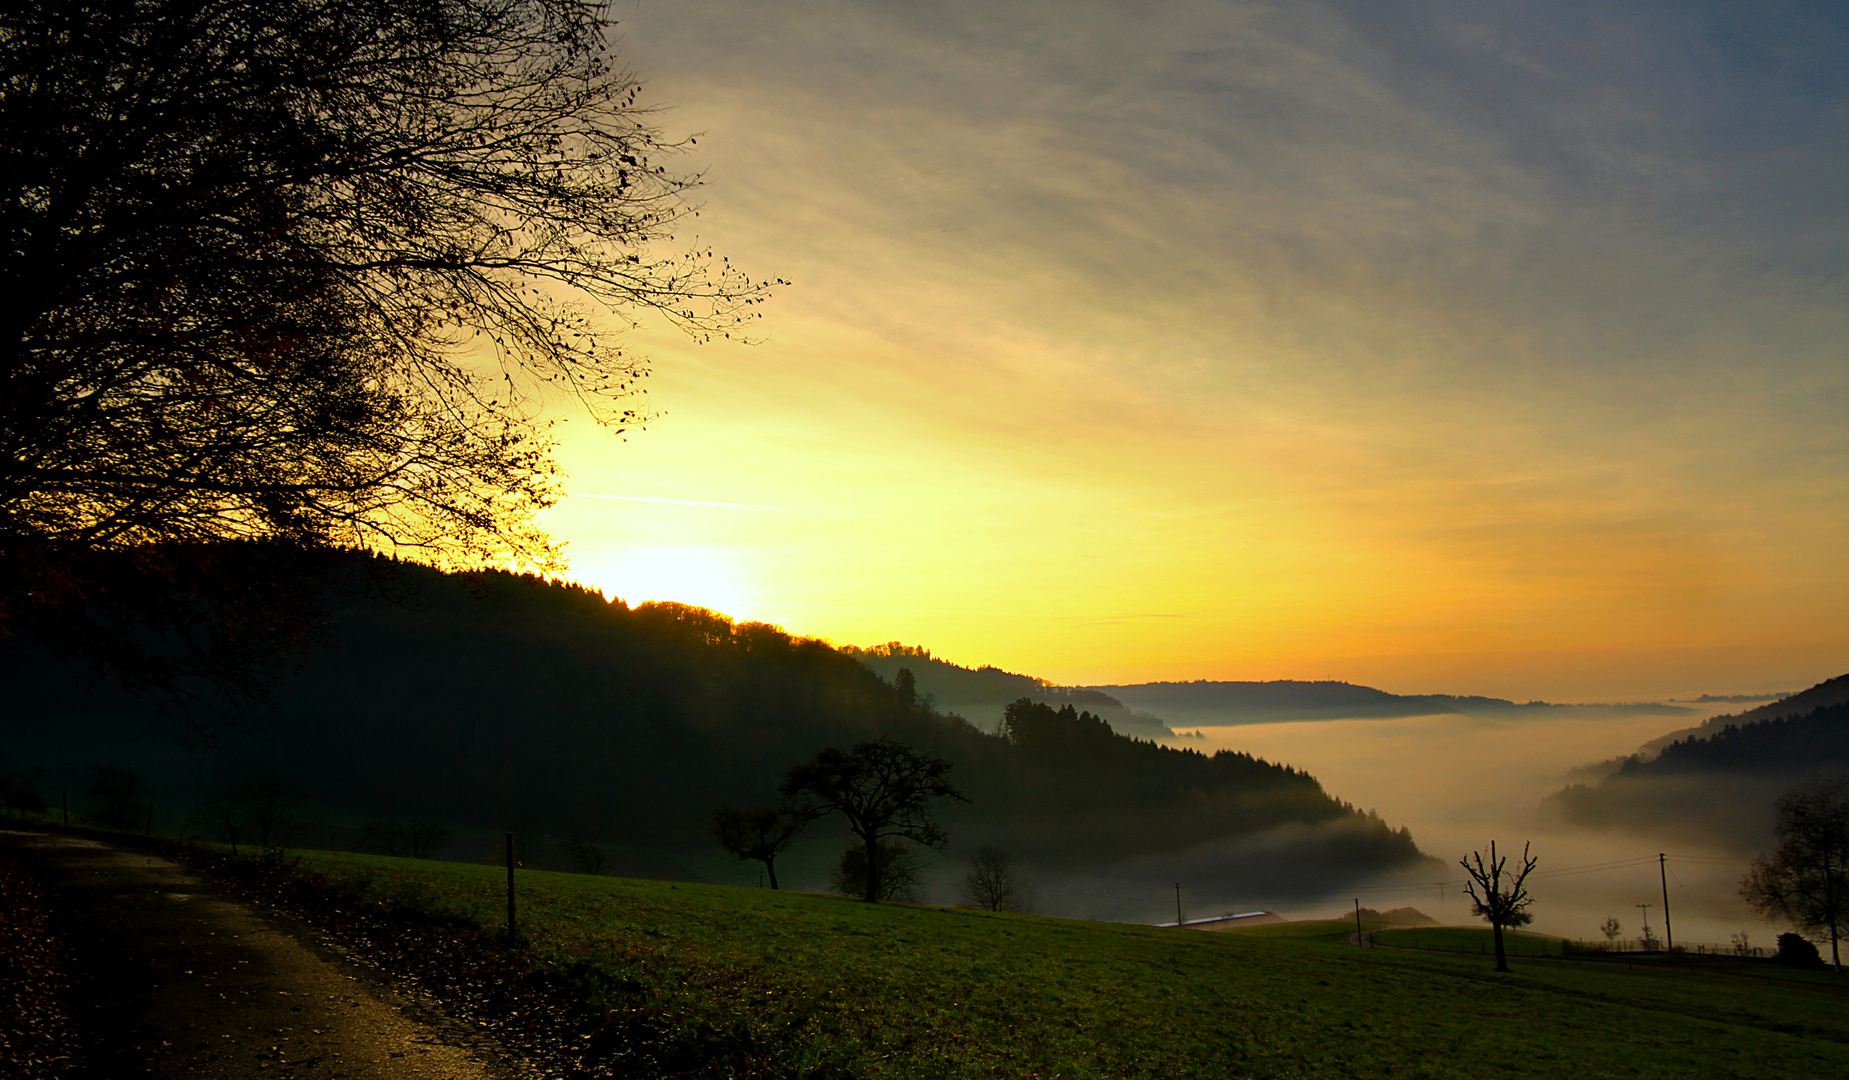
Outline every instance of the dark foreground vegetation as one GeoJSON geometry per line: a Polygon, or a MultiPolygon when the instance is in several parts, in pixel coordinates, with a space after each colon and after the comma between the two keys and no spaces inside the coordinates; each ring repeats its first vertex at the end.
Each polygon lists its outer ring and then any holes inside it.
{"type": "Polygon", "coordinates": [[[258,727],[228,728],[210,752],[187,751],[162,734],[158,703],[131,698],[108,685],[82,688],[69,667],[22,647],[0,653],[14,712],[3,771],[47,768],[40,795],[85,791],[100,765],[139,776],[165,830],[215,837],[215,810],[232,794],[287,793],[332,822],[442,821],[459,833],[505,829],[581,842],[664,848],[710,845],[711,816],[719,806],[771,802],[787,768],[821,749],[887,737],[954,763],[951,778],[970,801],[945,807],[942,822],[957,851],[995,844],[1040,867],[1093,866],[1291,828],[1294,838],[1224,861],[1224,873],[1288,888],[1316,889],[1422,858],[1410,835],[1333,798],[1307,773],[1238,753],[1208,755],[1125,738],[1087,712],[1022,701],[999,735],[905,697],[849,655],[822,642],[672,603],[628,606],[579,587],[501,573],[447,574],[417,565],[364,558],[352,570],[350,587],[328,594],[330,616],[297,672],[276,684],[274,710],[258,727]]]}
{"type": "Polygon", "coordinates": [[[1354,948],[1331,936],[1183,931],[906,905],[874,905],[794,892],[520,872],[523,946],[510,954],[498,945],[504,872],[496,868],[302,851],[272,871],[221,861],[218,870],[377,951],[389,968],[406,970],[465,1012],[502,1015],[501,1033],[578,1075],[721,1077],[1477,1077],[1494,1060],[1497,1075],[1551,1077],[1818,1077],[1849,1071],[1849,1023],[1840,991],[1518,960],[1512,974],[1496,975],[1486,960],[1354,948]]]}

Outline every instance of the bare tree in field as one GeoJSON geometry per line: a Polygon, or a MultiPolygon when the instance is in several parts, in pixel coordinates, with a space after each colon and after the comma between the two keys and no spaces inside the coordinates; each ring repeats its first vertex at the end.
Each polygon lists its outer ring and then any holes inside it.
{"type": "Polygon", "coordinates": [[[888,737],[856,745],[851,752],[827,746],[811,761],[789,768],[781,790],[786,799],[812,799],[818,816],[839,811],[866,853],[865,900],[875,903],[882,894],[883,857],[887,849],[880,841],[894,839],[940,849],[948,838],[930,815],[930,800],[945,797],[967,802],[967,798],[946,780],[952,764],[943,758],[914,750],[888,737]]]}
{"type": "Polygon", "coordinates": [[[1487,861],[1480,850],[1471,853],[1459,862],[1472,880],[1466,884],[1466,892],[1473,901],[1473,913],[1489,922],[1493,932],[1497,971],[1508,972],[1503,933],[1505,927],[1513,928],[1530,923],[1533,917],[1526,909],[1533,902],[1524,885],[1537,864],[1526,843],[1519,870],[1510,871],[1507,857],[1499,857],[1492,840],[1487,861]]]}
{"type": "Polygon", "coordinates": [[[984,846],[978,852],[961,886],[962,897],[973,907],[985,910],[1024,913],[1031,912],[1033,905],[1031,891],[1014,870],[1011,855],[1002,849],[992,846],[984,846]]]}
{"type": "Polygon", "coordinates": [[[779,888],[775,865],[776,858],[786,850],[815,815],[805,809],[785,806],[748,809],[723,807],[714,814],[713,831],[715,839],[732,855],[741,861],[752,860],[763,864],[773,891],[779,888]]]}
{"type": "Polygon", "coordinates": [[[1759,914],[1770,919],[1783,919],[1808,932],[1829,935],[1834,965],[1841,971],[1839,939],[1849,926],[1849,777],[1819,778],[1790,789],[1775,803],[1775,831],[1782,844],[1771,854],[1756,857],[1741,883],[1741,895],[1759,914]]]}

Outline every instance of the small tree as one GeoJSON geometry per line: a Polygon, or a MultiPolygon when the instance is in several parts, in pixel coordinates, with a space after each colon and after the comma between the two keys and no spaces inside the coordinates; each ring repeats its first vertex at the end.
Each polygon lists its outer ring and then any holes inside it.
{"type": "Polygon", "coordinates": [[[269,855],[300,843],[315,823],[306,813],[306,792],[296,780],[270,768],[259,766],[244,770],[218,791],[202,809],[201,816],[209,834],[231,846],[235,854],[240,843],[253,844],[269,855]]]}
{"type": "Polygon", "coordinates": [[[1607,940],[1609,948],[1614,946],[1622,934],[1621,925],[1615,917],[1608,917],[1601,926],[1600,930],[1607,940]]]}
{"type": "Polygon", "coordinates": [[[1763,918],[1787,920],[1802,930],[1829,935],[1834,966],[1841,972],[1839,938],[1849,923],[1849,778],[1836,777],[1809,781],[1787,791],[1775,804],[1775,832],[1782,844],[1770,855],[1756,857],[1741,882],[1741,895],[1763,918]]]}
{"type": "Polygon", "coordinates": [[[451,830],[440,824],[429,822],[405,822],[390,820],[372,820],[364,824],[355,845],[356,850],[374,852],[391,856],[426,859],[432,857],[435,850],[451,838],[451,830]]]}
{"type": "Polygon", "coordinates": [[[786,806],[749,809],[723,807],[714,815],[713,836],[730,854],[741,861],[754,860],[764,864],[772,890],[777,890],[779,886],[774,864],[776,857],[785,851],[814,815],[805,808],[786,806]]]}
{"type": "Polygon", "coordinates": [[[91,816],[110,829],[128,830],[144,820],[151,797],[149,790],[141,777],[132,771],[116,767],[100,766],[93,769],[88,795],[88,804],[91,816]]]}
{"type": "Polygon", "coordinates": [[[30,767],[20,770],[0,773],[0,813],[34,814],[44,812],[46,808],[45,800],[36,792],[36,785],[49,774],[42,768],[30,767]]]}
{"type": "Polygon", "coordinates": [[[1777,962],[1799,967],[1820,968],[1824,966],[1819,952],[1814,944],[1800,934],[1788,932],[1778,935],[1775,957],[1777,962]]]}
{"type": "Polygon", "coordinates": [[[920,753],[890,738],[858,744],[850,753],[827,746],[811,761],[790,768],[781,789],[789,800],[813,798],[818,816],[840,811],[861,843],[867,859],[865,900],[875,902],[882,888],[881,839],[895,838],[940,849],[948,838],[930,817],[930,800],[947,797],[967,802],[967,798],[946,780],[951,763],[934,755],[920,753]]]}
{"type": "Polygon", "coordinates": [[[915,705],[918,701],[915,677],[910,669],[902,667],[896,672],[893,683],[895,689],[901,701],[908,706],[915,705]]]}
{"type": "Polygon", "coordinates": [[[961,886],[962,897],[970,906],[984,910],[1026,913],[1031,911],[1033,905],[1031,891],[1014,871],[1011,856],[1000,848],[985,845],[978,852],[961,886]]]}
{"type": "Polygon", "coordinates": [[[1507,869],[1508,858],[1497,856],[1496,844],[1492,841],[1487,862],[1480,851],[1470,853],[1460,863],[1472,879],[1465,888],[1473,903],[1473,914],[1485,918],[1492,926],[1497,971],[1508,971],[1502,930],[1528,924],[1533,917],[1526,909],[1532,902],[1524,883],[1536,866],[1526,843],[1519,871],[1512,872],[1507,869]]]}
{"type": "Polygon", "coordinates": [[[574,837],[565,841],[564,848],[572,864],[578,872],[592,876],[601,875],[607,862],[607,856],[595,842],[581,837],[574,837]]]}

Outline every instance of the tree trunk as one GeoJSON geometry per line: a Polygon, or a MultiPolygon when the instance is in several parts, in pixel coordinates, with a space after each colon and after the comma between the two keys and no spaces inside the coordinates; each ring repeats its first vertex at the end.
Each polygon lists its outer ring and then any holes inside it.
{"type": "Polygon", "coordinates": [[[1505,972],[1510,971],[1507,966],[1502,925],[1498,923],[1492,923],[1496,963],[1496,971],[1505,972]]]}
{"type": "Polygon", "coordinates": [[[766,868],[771,889],[775,891],[779,889],[778,881],[774,866],[774,859],[770,858],[762,860],[766,868]]]}
{"type": "Polygon", "coordinates": [[[865,900],[870,903],[878,901],[880,876],[878,835],[871,838],[863,838],[866,854],[866,891],[865,900]]]}

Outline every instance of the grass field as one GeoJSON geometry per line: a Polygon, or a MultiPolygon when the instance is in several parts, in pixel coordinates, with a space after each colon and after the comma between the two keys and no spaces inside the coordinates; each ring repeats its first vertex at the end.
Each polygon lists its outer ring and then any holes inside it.
{"type": "MultiPolygon", "coordinates": [[[[1839,991],[1529,961],[1500,976],[1482,959],[1354,948],[1318,934],[1210,933],[899,905],[871,906],[838,898],[753,889],[520,871],[521,926],[537,956],[601,986],[610,1006],[655,1015],[664,1038],[741,1040],[777,1056],[776,1072],[889,1077],[1482,1077],[1816,1077],[1849,1075],[1849,997],[1839,991]]],[[[373,898],[500,925],[504,869],[310,852],[305,863],[373,898]]]]}

